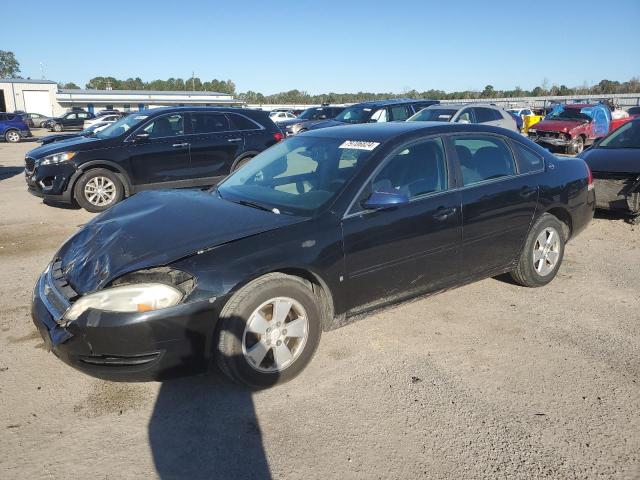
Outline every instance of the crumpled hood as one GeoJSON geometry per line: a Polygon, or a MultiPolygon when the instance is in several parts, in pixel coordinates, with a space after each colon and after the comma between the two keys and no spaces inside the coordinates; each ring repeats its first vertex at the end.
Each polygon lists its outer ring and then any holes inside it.
{"type": "Polygon", "coordinates": [[[530,129],[540,131],[563,132],[568,132],[577,127],[585,123],[585,122],[569,120],[555,120],[545,119],[533,125],[531,125],[530,129]]]}
{"type": "Polygon", "coordinates": [[[593,172],[628,173],[640,175],[640,149],[634,149],[630,148],[626,149],[600,148],[596,147],[585,151],[579,155],[588,165],[593,172]]]}
{"type": "Polygon", "coordinates": [[[300,217],[281,215],[233,203],[222,199],[213,194],[196,190],[160,190],[140,193],[106,211],[88,223],[62,246],[55,257],[62,259],[62,267],[65,277],[77,293],[82,294],[98,290],[113,280],[127,273],[141,269],[165,265],[203,249],[211,248],[229,242],[301,221],[300,217]]]}

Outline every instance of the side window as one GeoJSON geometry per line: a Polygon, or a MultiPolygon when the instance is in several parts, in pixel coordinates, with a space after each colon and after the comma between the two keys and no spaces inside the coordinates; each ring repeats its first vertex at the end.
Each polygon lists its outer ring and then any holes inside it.
{"type": "Polygon", "coordinates": [[[66,119],[71,120],[75,119],[77,118],[77,114],[73,113],[70,113],[65,116],[66,119]]]}
{"type": "Polygon", "coordinates": [[[471,113],[471,109],[466,109],[461,112],[456,121],[458,123],[471,123],[473,122],[473,118],[471,113]]]}
{"type": "Polygon", "coordinates": [[[78,118],[83,119],[85,119],[89,116],[85,113],[79,113],[78,116],[78,118]]]}
{"type": "Polygon", "coordinates": [[[198,113],[191,113],[191,125],[192,127],[191,132],[194,134],[202,134],[229,131],[229,123],[225,114],[215,113],[196,112],[198,113]]]}
{"type": "Polygon", "coordinates": [[[392,158],[388,162],[376,175],[372,181],[370,193],[374,191],[401,192],[412,198],[429,193],[441,191],[447,189],[447,178],[446,163],[443,145],[441,138],[435,138],[411,145],[403,149],[392,158]]]}
{"type": "Polygon", "coordinates": [[[454,137],[453,141],[460,164],[463,180],[465,186],[484,181],[516,174],[514,159],[508,146],[503,140],[489,136],[479,135],[475,136],[454,137]]]}
{"type": "Polygon", "coordinates": [[[542,170],[544,166],[543,158],[532,150],[518,142],[511,142],[513,147],[516,152],[517,156],[519,171],[521,173],[527,173],[542,170]]]}
{"type": "Polygon", "coordinates": [[[410,117],[409,112],[407,107],[403,105],[399,106],[394,106],[390,108],[391,117],[391,121],[403,121],[410,117]]]}
{"type": "Polygon", "coordinates": [[[159,138],[170,137],[184,134],[184,120],[182,114],[174,114],[172,115],[167,115],[156,118],[146,125],[143,129],[144,132],[149,133],[149,138],[159,138]]]}
{"type": "Polygon", "coordinates": [[[502,118],[501,116],[497,117],[498,113],[492,109],[486,108],[479,107],[481,108],[473,108],[474,111],[476,123],[484,123],[494,121],[502,118]]]}
{"type": "Polygon", "coordinates": [[[385,107],[374,112],[371,117],[370,122],[386,122],[388,121],[387,116],[387,111],[385,107]]]}
{"type": "Polygon", "coordinates": [[[230,128],[233,130],[256,130],[260,128],[257,124],[242,115],[232,114],[228,114],[228,119],[229,117],[231,123],[230,128]]]}

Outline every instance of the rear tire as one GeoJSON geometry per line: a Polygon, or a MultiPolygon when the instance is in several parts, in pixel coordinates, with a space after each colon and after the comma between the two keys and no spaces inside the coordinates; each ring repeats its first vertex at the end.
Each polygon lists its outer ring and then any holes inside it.
{"type": "Polygon", "coordinates": [[[518,265],[510,273],[515,282],[525,287],[541,287],[552,281],[555,277],[563,260],[565,241],[564,235],[565,225],[553,215],[544,213],[532,227],[527,237],[518,265]]]}
{"type": "Polygon", "coordinates": [[[249,156],[244,158],[243,158],[237,162],[232,171],[232,173],[238,170],[249,162],[253,157],[254,156],[249,156]]]}
{"type": "Polygon", "coordinates": [[[6,141],[9,143],[19,143],[21,139],[20,133],[16,130],[11,129],[13,130],[11,130],[6,131],[4,136],[6,141]]]}
{"type": "Polygon", "coordinates": [[[109,170],[100,168],[96,168],[87,171],[79,178],[74,187],[74,198],[78,205],[90,212],[96,213],[101,212],[121,201],[124,195],[124,188],[117,174],[109,170]]]}
{"type": "Polygon", "coordinates": [[[269,273],[251,282],[234,294],[224,307],[220,315],[218,330],[216,360],[221,370],[234,381],[255,388],[264,388],[289,381],[298,375],[310,361],[320,340],[322,319],[318,300],[308,284],[301,278],[280,273],[269,273]]]}

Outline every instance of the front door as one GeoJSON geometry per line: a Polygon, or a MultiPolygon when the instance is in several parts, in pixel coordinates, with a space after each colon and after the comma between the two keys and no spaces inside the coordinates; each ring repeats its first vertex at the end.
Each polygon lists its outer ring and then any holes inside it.
{"type": "Polygon", "coordinates": [[[392,154],[368,183],[356,203],[342,221],[349,307],[353,312],[425,291],[436,290],[454,282],[457,277],[460,261],[461,231],[460,192],[449,190],[449,170],[441,138],[430,138],[401,147],[392,154]],[[364,209],[359,205],[374,191],[404,193],[409,199],[409,203],[393,208],[373,211],[364,209]]]}
{"type": "Polygon", "coordinates": [[[243,150],[244,140],[242,133],[231,129],[227,116],[223,113],[201,112],[194,112],[190,114],[191,135],[189,135],[191,162],[189,177],[195,179],[201,179],[205,183],[212,183],[213,179],[228,175],[234,161],[243,150]]]}
{"type": "Polygon", "coordinates": [[[454,136],[452,140],[459,159],[463,184],[462,193],[463,237],[463,271],[470,277],[506,267],[516,260],[529,229],[537,204],[538,188],[536,175],[519,175],[511,149],[501,137],[488,134],[471,134],[462,136],[454,136]]]}
{"type": "Polygon", "coordinates": [[[184,115],[179,113],[175,113],[155,117],[134,133],[129,148],[129,155],[131,170],[133,174],[132,182],[137,187],[151,186],[158,183],[177,182],[187,180],[189,173],[189,143],[184,131],[184,115]],[[148,134],[147,138],[136,139],[136,134],[148,134]]]}

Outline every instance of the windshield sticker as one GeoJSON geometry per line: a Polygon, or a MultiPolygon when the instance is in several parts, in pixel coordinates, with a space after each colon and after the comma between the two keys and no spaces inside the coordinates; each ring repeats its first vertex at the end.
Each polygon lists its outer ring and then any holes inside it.
{"type": "Polygon", "coordinates": [[[341,149],[351,149],[371,151],[375,149],[380,143],[376,142],[360,141],[352,141],[348,140],[344,142],[338,147],[341,149]]]}
{"type": "Polygon", "coordinates": [[[143,120],[147,118],[149,116],[144,115],[140,115],[133,118],[136,120],[143,120]]]}

